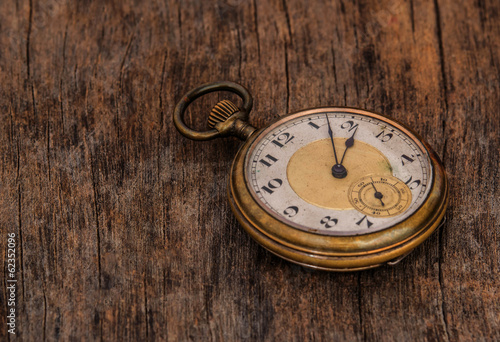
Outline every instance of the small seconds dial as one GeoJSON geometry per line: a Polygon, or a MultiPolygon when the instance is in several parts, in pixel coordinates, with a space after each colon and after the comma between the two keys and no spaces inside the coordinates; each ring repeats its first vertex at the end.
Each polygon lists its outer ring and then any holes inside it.
{"type": "Polygon", "coordinates": [[[245,162],[246,168],[245,178],[251,194],[263,209],[276,218],[295,228],[319,234],[334,235],[356,235],[370,233],[390,227],[407,218],[423,204],[428,194],[432,178],[432,168],[425,148],[404,128],[380,115],[359,113],[349,109],[337,110],[315,109],[294,114],[270,126],[261,133],[247,154],[245,162]]]}
{"type": "Polygon", "coordinates": [[[411,202],[411,192],[406,184],[405,184],[396,177],[371,175],[363,178],[351,185],[348,195],[350,202],[355,209],[362,213],[376,217],[387,217],[400,215],[405,212],[411,202]]]}

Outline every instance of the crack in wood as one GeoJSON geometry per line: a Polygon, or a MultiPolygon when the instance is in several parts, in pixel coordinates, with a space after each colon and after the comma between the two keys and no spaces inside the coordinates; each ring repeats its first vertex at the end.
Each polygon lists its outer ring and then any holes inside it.
{"type": "Polygon", "coordinates": [[[253,0],[253,7],[254,11],[253,12],[253,16],[255,31],[257,43],[258,61],[260,65],[261,57],[260,37],[259,34],[258,15],[258,10],[256,0],[253,0]]]}

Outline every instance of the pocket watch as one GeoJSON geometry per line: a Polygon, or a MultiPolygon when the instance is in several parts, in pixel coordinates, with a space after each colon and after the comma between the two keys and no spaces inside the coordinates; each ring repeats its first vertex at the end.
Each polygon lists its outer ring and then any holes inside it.
{"type": "Polygon", "coordinates": [[[180,100],[174,111],[174,124],[180,133],[193,140],[206,140],[233,135],[244,141],[233,162],[229,178],[228,195],[232,211],[241,225],[250,236],[266,249],[284,259],[310,268],[334,271],[353,271],[371,268],[386,264],[395,264],[432,234],[442,221],[447,206],[448,192],[447,176],[440,160],[428,144],[411,129],[389,117],[362,109],[343,107],[325,107],[302,110],[279,118],[264,128],[256,129],[247,122],[253,101],[247,89],[236,83],[224,81],[206,84],[190,91],[180,100]],[[217,91],[228,91],[237,94],[244,101],[240,109],[227,99],[217,103],[208,117],[209,131],[199,132],[188,127],[184,121],[184,113],[189,104],[202,95],[217,91]]]}

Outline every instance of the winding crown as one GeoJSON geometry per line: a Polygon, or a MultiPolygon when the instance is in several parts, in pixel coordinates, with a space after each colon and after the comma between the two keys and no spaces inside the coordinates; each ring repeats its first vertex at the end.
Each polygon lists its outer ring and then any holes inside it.
{"type": "Polygon", "coordinates": [[[230,116],[239,111],[238,107],[231,102],[232,101],[224,100],[217,103],[212,109],[210,114],[208,118],[208,126],[211,128],[215,128],[216,124],[222,122],[226,121],[230,116]]]}

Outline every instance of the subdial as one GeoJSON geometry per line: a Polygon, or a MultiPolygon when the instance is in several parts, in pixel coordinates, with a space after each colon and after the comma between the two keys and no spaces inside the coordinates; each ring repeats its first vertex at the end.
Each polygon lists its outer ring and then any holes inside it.
{"type": "Polygon", "coordinates": [[[349,200],[353,207],[359,211],[369,216],[376,217],[387,217],[396,216],[405,212],[408,208],[411,202],[412,195],[410,190],[407,185],[396,177],[383,175],[370,175],[362,178],[353,183],[350,187],[348,193],[349,200]]]}

